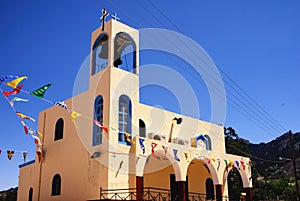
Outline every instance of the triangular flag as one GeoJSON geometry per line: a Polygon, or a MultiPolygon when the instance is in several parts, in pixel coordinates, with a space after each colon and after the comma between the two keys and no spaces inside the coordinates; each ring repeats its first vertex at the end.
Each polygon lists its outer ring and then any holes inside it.
{"type": "Polygon", "coordinates": [[[78,116],[83,116],[81,114],[75,111],[72,111],[71,114],[71,119],[74,124],[75,124],[76,128],[77,126],[75,122],[75,118],[80,117],[78,116]]]}
{"type": "Polygon", "coordinates": [[[211,160],[210,158],[206,158],[208,164],[210,164],[211,160]]]}
{"type": "Polygon", "coordinates": [[[162,147],[164,151],[165,157],[167,155],[168,147],[167,147],[163,145],[162,146],[162,147]]]}
{"type": "Polygon", "coordinates": [[[11,81],[6,83],[6,85],[12,87],[12,88],[16,88],[17,86],[22,80],[27,79],[27,77],[25,76],[21,76],[23,77],[20,77],[11,81]]]}
{"type": "Polygon", "coordinates": [[[22,154],[24,163],[26,162],[26,157],[28,153],[27,152],[23,152],[22,154]]]}
{"type": "Polygon", "coordinates": [[[30,120],[34,122],[35,122],[35,119],[32,118],[19,112],[16,112],[16,113],[20,118],[30,120]]]}
{"type": "Polygon", "coordinates": [[[23,125],[25,133],[26,133],[27,136],[29,131],[29,130],[27,125],[23,122],[21,118],[20,119],[22,125],[23,125]]]}
{"type": "Polygon", "coordinates": [[[10,161],[13,156],[14,154],[14,151],[8,150],[7,153],[8,158],[10,161]]]}
{"type": "Polygon", "coordinates": [[[67,110],[68,112],[69,110],[65,102],[64,101],[60,101],[58,102],[54,102],[54,105],[61,107],[67,110]]]}
{"type": "Polygon", "coordinates": [[[225,164],[226,168],[227,173],[228,171],[228,163],[226,159],[224,159],[225,164]]]}
{"type": "Polygon", "coordinates": [[[241,160],[240,162],[243,168],[244,171],[245,169],[245,165],[244,161],[241,160]]]}
{"type": "Polygon", "coordinates": [[[134,142],[131,137],[131,134],[127,133],[125,133],[125,135],[126,141],[133,144],[134,142]]]}
{"type": "Polygon", "coordinates": [[[174,158],[175,160],[180,161],[180,160],[177,155],[178,150],[174,149],[173,148],[174,158]]]}
{"type": "Polygon", "coordinates": [[[240,170],[239,161],[237,160],[235,161],[238,168],[238,170],[240,170]]]}
{"type": "Polygon", "coordinates": [[[37,146],[41,146],[42,144],[40,140],[37,136],[33,135],[31,135],[34,140],[34,142],[37,146]]]}
{"type": "Polygon", "coordinates": [[[14,106],[14,102],[20,102],[20,101],[24,102],[28,102],[28,100],[27,99],[23,99],[18,97],[15,97],[11,99],[10,102],[9,102],[12,107],[14,106]]]}
{"type": "Polygon", "coordinates": [[[2,152],[2,150],[0,150],[0,155],[2,152]]]}
{"type": "Polygon", "coordinates": [[[145,153],[145,147],[143,143],[144,143],[145,139],[139,138],[139,140],[140,146],[143,152],[144,155],[145,153]]]}
{"type": "Polygon", "coordinates": [[[219,170],[220,166],[220,159],[217,159],[218,163],[217,170],[219,170]]]}
{"type": "Polygon", "coordinates": [[[36,153],[39,161],[40,163],[43,155],[43,153],[41,149],[39,147],[37,151],[36,149],[36,153]]]}
{"type": "Polygon", "coordinates": [[[14,95],[19,93],[24,85],[23,84],[21,85],[9,92],[3,92],[4,96],[8,97],[10,95],[14,95]]]}
{"type": "Polygon", "coordinates": [[[35,96],[39,98],[43,98],[44,95],[46,91],[51,85],[52,84],[48,84],[44,86],[30,93],[30,94],[35,96]]]}
{"type": "Polygon", "coordinates": [[[212,161],[215,162],[216,162],[216,159],[215,158],[211,158],[212,161]]]}
{"type": "Polygon", "coordinates": [[[185,156],[187,162],[190,162],[189,157],[189,153],[188,152],[184,152],[184,156],[185,156]]]}
{"type": "Polygon", "coordinates": [[[153,156],[155,156],[155,151],[154,150],[157,145],[157,143],[152,142],[151,145],[151,149],[152,147],[151,151],[153,156]]]}
{"type": "Polygon", "coordinates": [[[108,132],[108,128],[105,127],[101,125],[102,124],[98,121],[94,120],[93,121],[95,124],[96,125],[106,132],[107,134],[108,132]]]}

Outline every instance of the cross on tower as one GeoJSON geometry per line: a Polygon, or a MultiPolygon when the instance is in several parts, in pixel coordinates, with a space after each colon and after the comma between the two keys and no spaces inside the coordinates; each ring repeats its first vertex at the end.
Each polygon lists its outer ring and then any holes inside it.
{"type": "Polygon", "coordinates": [[[102,31],[104,31],[104,27],[105,19],[109,14],[104,7],[102,10],[102,15],[100,19],[100,20],[102,24],[102,31]]]}
{"type": "Polygon", "coordinates": [[[114,20],[118,21],[116,20],[120,20],[120,19],[117,15],[117,13],[113,13],[115,14],[111,14],[111,16],[114,20]]]}

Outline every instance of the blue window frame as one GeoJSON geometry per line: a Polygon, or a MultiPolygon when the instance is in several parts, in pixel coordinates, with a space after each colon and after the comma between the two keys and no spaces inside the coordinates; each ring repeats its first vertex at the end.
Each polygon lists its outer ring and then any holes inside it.
{"type": "Polygon", "coordinates": [[[122,144],[125,144],[130,145],[130,141],[129,143],[126,139],[126,133],[131,134],[131,102],[127,95],[121,95],[119,99],[119,109],[118,113],[119,117],[118,126],[119,131],[118,138],[118,142],[122,144]]]}
{"type": "MultiPolygon", "coordinates": [[[[94,115],[96,120],[102,124],[103,124],[103,98],[100,94],[95,100],[94,109],[94,115]]],[[[94,123],[93,126],[93,139],[92,144],[93,146],[100,145],[102,142],[102,129],[96,125],[94,123]]]]}

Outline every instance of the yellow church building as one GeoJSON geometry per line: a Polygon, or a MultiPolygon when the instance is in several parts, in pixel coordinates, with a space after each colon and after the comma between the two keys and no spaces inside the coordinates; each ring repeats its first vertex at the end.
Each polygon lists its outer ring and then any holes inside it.
{"type": "Polygon", "coordinates": [[[68,110],[54,106],[39,113],[38,130],[43,133],[42,146],[43,156],[20,166],[18,201],[75,201],[98,200],[166,200],[178,201],[197,200],[229,200],[227,180],[228,172],[233,168],[237,168],[242,180],[247,200],[252,200],[252,188],[250,158],[225,153],[225,146],[224,130],[221,126],[139,103],[139,31],[115,20],[111,19],[93,32],[91,38],[89,89],[65,101],[68,106],[68,110]],[[126,69],[121,69],[123,50],[128,47],[132,48],[130,68],[126,69]]]}

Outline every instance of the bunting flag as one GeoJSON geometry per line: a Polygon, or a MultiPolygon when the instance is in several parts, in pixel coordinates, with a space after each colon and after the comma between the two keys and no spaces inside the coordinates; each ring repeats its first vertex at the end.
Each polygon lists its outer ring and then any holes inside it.
{"type": "Polygon", "coordinates": [[[174,149],[173,148],[174,158],[175,160],[180,161],[180,160],[177,156],[177,154],[178,150],[174,149]]]}
{"type": "Polygon", "coordinates": [[[226,159],[224,159],[225,164],[226,168],[227,173],[228,171],[228,163],[226,159]]]}
{"type": "Polygon", "coordinates": [[[14,154],[14,151],[8,150],[7,151],[7,156],[9,160],[11,160],[14,154]]]}
{"type": "Polygon", "coordinates": [[[21,120],[23,119],[20,119],[21,123],[22,124],[26,135],[28,135],[29,131],[28,126],[21,120]]]}
{"type": "Polygon", "coordinates": [[[28,102],[28,100],[27,99],[23,99],[18,97],[15,97],[11,99],[10,102],[9,102],[12,107],[14,106],[14,102],[22,102],[20,101],[24,102],[28,102]]]}
{"type": "Polygon", "coordinates": [[[2,152],[2,150],[0,150],[0,155],[2,152]]]}
{"type": "Polygon", "coordinates": [[[43,98],[44,95],[46,91],[51,85],[52,84],[48,84],[40,88],[35,90],[36,91],[30,92],[30,94],[35,96],[39,98],[43,98]]]}
{"type": "Polygon", "coordinates": [[[208,164],[210,164],[211,160],[210,158],[206,158],[208,164]]]}
{"type": "Polygon", "coordinates": [[[164,151],[165,157],[166,157],[168,149],[169,148],[163,145],[162,146],[162,147],[164,151]]]}
{"type": "Polygon", "coordinates": [[[253,164],[251,160],[249,160],[249,167],[252,166],[253,166],[253,164]]]}
{"type": "Polygon", "coordinates": [[[64,101],[60,101],[58,102],[54,102],[54,105],[65,109],[68,111],[69,111],[69,110],[65,102],[64,101]]]}
{"type": "Polygon", "coordinates": [[[144,155],[145,153],[145,148],[144,143],[145,139],[139,138],[139,143],[141,148],[143,152],[144,155]]]}
{"type": "Polygon", "coordinates": [[[93,121],[95,124],[96,125],[107,133],[108,133],[108,128],[107,128],[103,126],[102,126],[100,122],[96,120],[93,120],[93,121]]]}
{"type": "Polygon", "coordinates": [[[244,161],[241,160],[240,162],[242,167],[243,167],[243,170],[245,170],[245,165],[244,161]]]}
{"type": "Polygon", "coordinates": [[[41,146],[42,144],[40,140],[37,136],[33,135],[31,135],[34,140],[34,142],[37,146],[41,146]]]}
{"type": "Polygon", "coordinates": [[[9,75],[9,76],[0,77],[0,84],[2,84],[6,79],[16,77],[14,78],[18,78],[18,76],[9,75]]]}
{"type": "Polygon", "coordinates": [[[24,163],[26,162],[26,158],[28,153],[27,152],[23,152],[22,154],[24,163]]]}
{"type": "Polygon", "coordinates": [[[151,151],[153,156],[155,156],[155,151],[154,150],[157,145],[157,143],[152,142],[151,145],[151,149],[152,147],[151,151]]]}
{"type": "Polygon", "coordinates": [[[23,77],[20,77],[11,81],[6,83],[6,85],[12,87],[12,88],[16,88],[17,86],[22,80],[27,79],[27,77],[25,76],[21,76],[23,77]]]}
{"type": "Polygon", "coordinates": [[[190,162],[189,155],[189,153],[188,152],[184,152],[184,155],[187,162],[190,162]]]}
{"type": "Polygon", "coordinates": [[[10,95],[14,95],[19,93],[24,85],[22,85],[18,86],[17,88],[15,88],[11,91],[7,92],[3,92],[4,96],[7,97],[10,95]]]}
{"type": "Polygon", "coordinates": [[[127,142],[132,143],[132,144],[135,143],[132,139],[131,136],[131,134],[127,133],[125,133],[125,137],[127,142]]]}
{"type": "Polygon", "coordinates": [[[28,128],[28,132],[32,135],[36,134],[40,136],[43,136],[43,134],[35,130],[28,127],[26,128],[28,128]]]}
{"type": "Polygon", "coordinates": [[[215,158],[211,158],[212,161],[215,162],[216,162],[216,159],[215,158]]]}
{"type": "Polygon", "coordinates": [[[32,118],[19,112],[16,112],[16,113],[20,118],[30,120],[34,122],[35,122],[35,119],[32,118]]]}
{"type": "Polygon", "coordinates": [[[238,168],[238,170],[240,170],[239,161],[237,160],[235,160],[235,162],[238,168]]]}
{"type": "Polygon", "coordinates": [[[43,154],[42,150],[39,148],[36,150],[36,153],[39,161],[40,163],[43,155],[43,154]]]}
{"type": "Polygon", "coordinates": [[[81,114],[75,111],[72,111],[71,114],[71,119],[73,123],[75,126],[76,128],[77,126],[75,121],[75,117],[76,118],[83,115],[81,115],[81,114]]]}
{"type": "Polygon", "coordinates": [[[218,163],[217,170],[219,170],[220,166],[220,159],[217,159],[218,163]]]}

